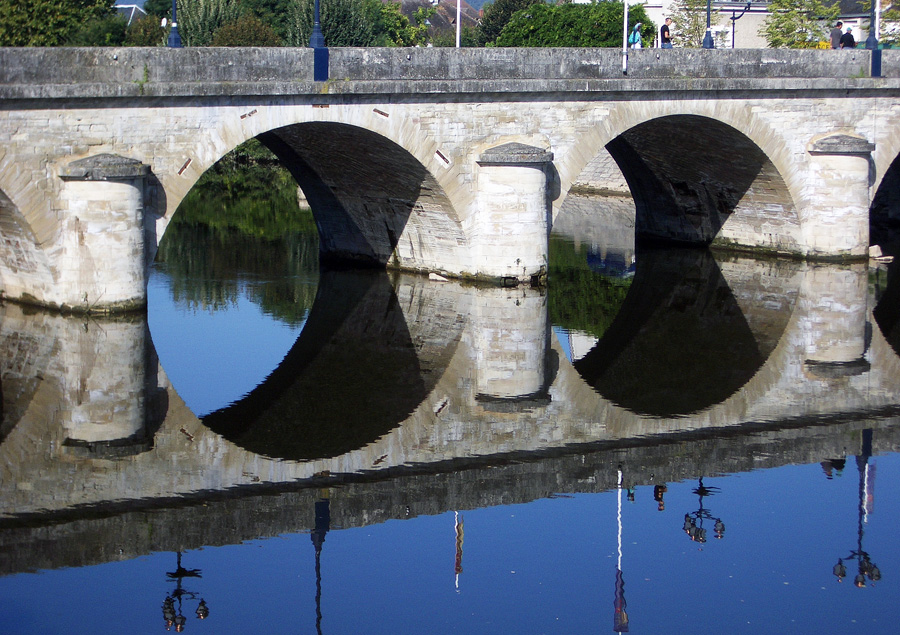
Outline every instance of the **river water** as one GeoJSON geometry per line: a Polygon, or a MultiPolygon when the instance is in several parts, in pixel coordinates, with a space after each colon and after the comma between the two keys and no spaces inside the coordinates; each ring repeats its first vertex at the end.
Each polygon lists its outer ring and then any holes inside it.
{"type": "Polygon", "coordinates": [[[900,300],[890,265],[815,265],[675,249],[635,248],[626,223],[615,230],[574,210],[552,238],[549,288],[486,288],[395,273],[319,270],[309,218],[259,231],[194,218],[169,228],[150,282],[148,315],[106,319],[73,318],[5,305],[1,322],[3,417],[0,439],[0,630],[12,633],[151,633],[173,630],[201,633],[895,633],[900,615],[900,487],[900,330],[900,300]]]}

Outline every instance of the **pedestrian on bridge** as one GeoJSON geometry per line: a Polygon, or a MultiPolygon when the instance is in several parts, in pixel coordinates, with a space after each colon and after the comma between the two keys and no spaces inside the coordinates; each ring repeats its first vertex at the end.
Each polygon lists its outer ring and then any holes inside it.
{"type": "Polygon", "coordinates": [[[856,47],[856,42],[854,37],[852,34],[852,28],[847,26],[846,32],[841,36],[840,41],[840,49],[852,49],[856,47]]]}
{"type": "Polygon", "coordinates": [[[660,29],[660,44],[661,48],[667,48],[669,49],[673,48],[670,30],[670,27],[672,23],[672,18],[667,17],[664,22],[660,29]]]}
{"type": "Polygon", "coordinates": [[[629,36],[628,41],[630,48],[635,49],[642,49],[642,40],[640,30],[642,23],[638,22],[634,27],[633,30],[629,36]]]}
{"type": "Polygon", "coordinates": [[[840,42],[842,35],[842,22],[838,21],[833,28],[830,33],[831,49],[841,49],[840,42]]]}

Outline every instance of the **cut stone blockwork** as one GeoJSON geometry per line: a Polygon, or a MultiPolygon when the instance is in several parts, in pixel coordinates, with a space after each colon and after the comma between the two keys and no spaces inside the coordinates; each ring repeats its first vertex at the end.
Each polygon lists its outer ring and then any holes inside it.
{"type": "Polygon", "coordinates": [[[870,166],[875,145],[864,138],[843,134],[832,134],[812,141],[808,146],[811,163],[809,171],[810,186],[816,188],[815,207],[815,221],[803,223],[804,241],[812,254],[824,258],[847,253],[856,255],[867,254],[869,244],[870,166]]]}
{"type": "Polygon", "coordinates": [[[483,152],[478,159],[478,214],[474,240],[478,254],[477,261],[485,278],[497,277],[513,280],[531,279],[533,284],[542,282],[546,276],[547,270],[550,203],[548,196],[548,169],[552,164],[553,152],[521,143],[506,143],[483,152]]]}
{"type": "Polygon", "coordinates": [[[816,259],[864,260],[867,256],[870,200],[896,183],[890,168],[900,155],[900,52],[884,51],[884,77],[869,77],[870,52],[860,49],[844,55],[792,50],[718,50],[714,56],[695,51],[632,51],[628,76],[621,76],[621,53],[611,49],[331,49],[329,82],[315,82],[311,49],[57,48],[0,50],[0,290],[5,298],[72,310],[111,311],[145,304],[145,270],[181,202],[205,171],[240,144],[256,137],[274,149],[309,197],[321,236],[322,255],[450,277],[526,282],[541,275],[546,263],[547,230],[574,184],[582,182],[596,156],[610,153],[634,197],[637,236],[816,259]]]}
{"type": "Polygon", "coordinates": [[[76,311],[95,311],[101,306],[107,310],[135,308],[145,305],[145,279],[143,214],[144,182],[151,169],[140,161],[110,154],[101,154],[72,162],[59,170],[63,185],[60,197],[60,222],[63,229],[57,247],[57,278],[60,289],[69,292],[58,301],[61,308],[76,311]]]}

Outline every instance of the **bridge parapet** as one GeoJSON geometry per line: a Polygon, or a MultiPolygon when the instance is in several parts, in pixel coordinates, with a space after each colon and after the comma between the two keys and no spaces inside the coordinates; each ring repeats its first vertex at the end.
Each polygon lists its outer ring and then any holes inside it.
{"type": "Polygon", "coordinates": [[[331,48],[328,83],[313,82],[313,50],[308,48],[247,48],[0,48],[0,99],[22,99],[269,95],[287,95],[368,92],[514,92],[622,90],[686,90],[774,88],[801,89],[882,87],[900,77],[900,51],[883,50],[882,78],[870,79],[871,51],[809,51],[773,49],[673,50],[647,49],[629,52],[628,76],[622,74],[621,51],[610,48],[331,48]],[[376,87],[371,82],[387,83],[376,87]]]}

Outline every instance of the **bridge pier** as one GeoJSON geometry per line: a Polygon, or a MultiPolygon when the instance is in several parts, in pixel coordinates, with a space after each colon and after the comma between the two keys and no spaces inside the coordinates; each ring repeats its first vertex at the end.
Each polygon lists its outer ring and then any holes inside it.
{"type": "Polygon", "coordinates": [[[871,153],[875,150],[875,145],[862,138],[843,134],[832,134],[816,140],[809,145],[810,165],[806,187],[813,207],[801,220],[801,229],[807,256],[815,258],[836,259],[867,259],[869,243],[869,226],[871,153]]]}
{"type": "Polygon", "coordinates": [[[142,307],[146,304],[145,246],[143,220],[144,180],[150,168],[139,161],[108,154],[102,154],[73,162],[62,168],[60,174],[63,184],[59,199],[61,230],[56,248],[58,308],[79,312],[104,312],[142,307]]]}
{"type": "Polygon", "coordinates": [[[477,162],[479,166],[476,227],[473,240],[479,275],[489,278],[525,281],[541,284],[547,275],[550,207],[547,194],[548,168],[554,156],[549,151],[519,143],[508,143],[483,152],[477,162]]]}

